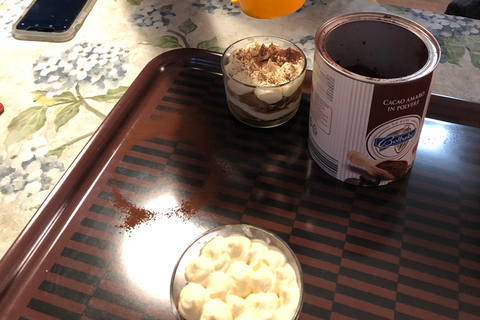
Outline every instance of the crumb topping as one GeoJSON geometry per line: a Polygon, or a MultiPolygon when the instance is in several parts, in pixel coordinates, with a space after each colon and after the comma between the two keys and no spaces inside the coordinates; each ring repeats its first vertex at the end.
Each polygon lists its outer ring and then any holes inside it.
{"type": "Polygon", "coordinates": [[[237,80],[243,83],[259,86],[274,86],[289,82],[296,77],[302,72],[305,61],[301,52],[291,48],[283,49],[279,46],[273,43],[266,44],[259,42],[254,42],[249,44],[246,48],[240,48],[233,52],[229,58],[229,62],[226,68],[227,72],[237,80]]]}

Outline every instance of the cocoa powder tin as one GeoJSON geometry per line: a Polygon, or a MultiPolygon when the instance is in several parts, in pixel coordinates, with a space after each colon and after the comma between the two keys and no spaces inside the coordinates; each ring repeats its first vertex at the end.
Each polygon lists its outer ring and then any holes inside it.
{"type": "Polygon", "coordinates": [[[351,184],[366,186],[377,186],[387,184],[404,176],[410,169],[414,161],[421,130],[427,110],[436,69],[440,58],[440,47],[433,35],[420,25],[412,21],[399,16],[373,12],[340,15],[327,21],[318,30],[315,38],[316,46],[312,78],[312,91],[309,121],[309,150],[312,157],[321,168],[333,177],[351,184]]]}

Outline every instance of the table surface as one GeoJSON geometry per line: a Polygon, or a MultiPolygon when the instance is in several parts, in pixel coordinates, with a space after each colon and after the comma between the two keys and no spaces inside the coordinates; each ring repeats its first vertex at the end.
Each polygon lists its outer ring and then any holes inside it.
{"type": "MultiPolygon", "coordinates": [[[[277,35],[292,40],[305,51],[311,68],[314,47],[313,38],[319,26],[327,19],[342,13],[365,11],[379,11],[402,15],[424,25],[438,40],[442,48],[442,58],[434,88],[435,93],[472,101],[480,102],[480,93],[477,88],[480,78],[480,21],[364,1],[323,1],[307,0],[299,11],[286,17],[270,20],[257,20],[245,16],[227,1],[215,0],[199,0],[176,3],[161,1],[98,1],[76,37],[65,43],[51,43],[18,41],[11,37],[11,26],[30,2],[14,0],[0,2],[0,22],[2,47],[0,100],[6,110],[0,117],[0,189],[2,193],[0,200],[0,256],[4,255],[54,187],[119,100],[149,61],[163,53],[178,48],[198,48],[220,52],[232,42],[245,36],[261,34],[277,35]]],[[[478,180],[466,192],[474,197],[458,205],[468,209],[473,218],[472,228],[478,231],[478,180]]],[[[478,294],[468,295],[467,314],[478,314],[478,294]]],[[[459,140],[476,141],[476,148],[468,154],[478,162],[478,142],[467,133],[467,137],[459,136],[459,140]]],[[[467,132],[445,122],[432,127],[443,127],[442,132],[467,132]]],[[[478,262],[478,236],[470,235],[474,241],[468,250],[478,262]]],[[[456,265],[456,269],[471,270],[470,275],[478,282],[478,265],[472,268],[456,265]]],[[[464,188],[448,191],[440,185],[434,193],[464,192],[464,188]]],[[[478,165],[473,160],[465,165],[478,173],[478,165]]],[[[413,183],[408,179],[396,188],[403,190],[413,183]]],[[[370,197],[372,191],[364,190],[362,197],[370,197]]],[[[429,179],[435,178],[438,173],[427,173],[429,179]]],[[[422,202],[422,194],[415,201],[422,202]]],[[[425,182],[415,181],[421,185],[425,182]]]]}

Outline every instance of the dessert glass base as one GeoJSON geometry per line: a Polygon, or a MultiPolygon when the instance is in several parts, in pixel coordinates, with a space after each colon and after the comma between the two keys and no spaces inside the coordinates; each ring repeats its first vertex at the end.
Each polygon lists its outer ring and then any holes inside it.
{"type": "Polygon", "coordinates": [[[242,101],[241,97],[239,97],[234,93],[227,89],[226,93],[229,110],[236,119],[243,123],[254,127],[269,128],[275,127],[285,123],[291,119],[297,112],[301,98],[301,87],[299,86],[298,93],[290,97],[284,102],[282,102],[283,108],[276,111],[259,113],[257,116],[252,116],[252,113],[257,113],[254,106],[251,106],[242,101]],[[246,112],[247,108],[251,113],[246,112]]]}

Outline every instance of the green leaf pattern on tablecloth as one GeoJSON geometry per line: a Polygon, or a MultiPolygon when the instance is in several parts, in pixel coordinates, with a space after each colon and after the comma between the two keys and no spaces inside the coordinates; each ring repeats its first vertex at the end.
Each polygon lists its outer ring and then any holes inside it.
{"type": "Polygon", "coordinates": [[[225,49],[221,47],[218,46],[218,42],[216,37],[213,38],[209,40],[203,41],[202,41],[197,44],[197,48],[199,49],[210,50],[210,51],[223,52],[225,49]]]}
{"type": "Polygon", "coordinates": [[[405,7],[395,5],[381,4],[381,6],[385,8],[390,12],[394,14],[398,14],[399,15],[407,13],[411,10],[410,9],[405,7]]]}
{"type": "MultiPolygon", "coordinates": [[[[178,28],[179,31],[169,29],[166,31],[174,35],[166,35],[156,36],[152,37],[147,40],[148,44],[154,46],[166,49],[173,48],[183,48],[181,47],[190,48],[191,46],[189,42],[188,43],[187,35],[194,32],[198,27],[190,18],[180,24],[178,28]]],[[[197,43],[197,48],[207,50],[219,52],[223,52],[225,48],[220,47],[216,37],[208,40],[204,40],[197,43]]]]}
{"type": "Polygon", "coordinates": [[[123,86],[121,86],[115,89],[109,89],[106,94],[89,97],[84,98],[86,99],[91,99],[98,102],[116,102],[121,98],[128,88],[129,87],[123,86]]]}
{"type": "Polygon", "coordinates": [[[46,155],[49,156],[55,155],[58,159],[64,151],[67,147],[67,145],[63,145],[59,147],[48,151],[46,155]]]}
{"type": "Polygon", "coordinates": [[[193,21],[189,18],[178,27],[179,30],[186,35],[193,32],[194,31],[198,28],[198,26],[192,22],[193,21]]]}
{"type": "MultiPolygon", "coordinates": [[[[171,28],[171,20],[178,15],[174,11],[175,5],[160,5],[149,2],[142,2],[136,12],[130,17],[129,21],[141,28],[149,28],[154,30],[155,33],[160,30],[160,34],[155,34],[146,39],[145,43],[152,46],[164,49],[190,48],[195,46],[188,42],[187,36],[193,33],[198,29],[198,25],[190,18],[180,23],[177,28],[171,28]]],[[[196,45],[197,48],[219,52],[222,52],[226,49],[218,45],[217,37],[212,38],[199,41],[196,45]]],[[[220,8],[210,3],[208,7],[211,11],[220,8]]],[[[201,4],[197,2],[193,4],[206,6],[206,4],[201,4]]]]}
{"type": "Polygon", "coordinates": [[[76,102],[77,103],[72,103],[68,104],[64,107],[62,109],[57,115],[54,121],[55,125],[55,129],[58,133],[59,128],[66,124],[74,117],[79,113],[80,109],[80,103],[76,102]]]}
{"type": "Polygon", "coordinates": [[[475,51],[469,50],[471,61],[472,65],[480,69],[480,51],[475,51]]]}
{"type": "Polygon", "coordinates": [[[27,109],[23,111],[12,120],[8,126],[8,134],[5,140],[5,144],[7,147],[13,144],[21,141],[28,137],[32,134],[36,132],[43,127],[47,119],[46,114],[48,107],[44,106],[35,106],[27,109]]]}
{"type": "Polygon", "coordinates": [[[467,41],[465,45],[469,53],[472,65],[475,67],[480,69],[480,34],[470,34],[466,36],[467,41]]]}
{"type": "MultiPolygon", "coordinates": [[[[37,103],[43,103],[43,105],[30,107],[22,112],[12,120],[8,127],[8,134],[5,140],[5,144],[7,147],[11,145],[27,138],[42,128],[47,123],[47,109],[53,106],[61,109],[57,114],[54,120],[55,129],[58,133],[59,128],[66,124],[78,114],[81,106],[103,120],[106,116],[88,104],[87,100],[93,100],[99,102],[116,103],[126,91],[128,87],[123,86],[113,89],[109,89],[106,94],[98,95],[90,97],[82,97],[77,84],[76,88],[78,96],[76,97],[71,91],[66,91],[51,98],[41,95],[37,99],[37,103]]],[[[33,94],[38,95],[45,92],[36,90],[33,94]]]]}
{"type": "Polygon", "coordinates": [[[75,116],[79,113],[80,109],[80,103],[78,100],[71,92],[67,91],[59,95],[54,95],[53,100],[55,101],[55,105],[63,105],[62,109],[58,113],[54,121],[55,127],[55,131],[58,132],[59,128],[66,124],[75,116]]]}
{"type": "Polygon", "coordinates": [[[170,48],[182,48],[182,46],[179,42],[178,38],[173,36],[165,35],[166,36],[161,36],[153,37],[148,39],[148,44],[154,46],[167,49],[170,48]]]}
{"type": "Polygon", "coordinates": [[[453,36],[445,37],[440,36],[439,41],[442,45],[442,55],[446,62],[460,66],[460,59],[462,59],[465,53],[464,39],[453,36]]]}
{"type": "Polygon", "coordinates": [[[129,3],[134,6],[139,6],[142,2],[144,0],[127,0],[128,2],[129,3]]]}
{"type": "MultiPolygon", "coordinates": [[[[49,190],[53,186],[48,181],[49,164],[54,163],[56,168],[62,171],[64,170],[63,164],[58,160],[67,147],[91,136],[93,132],[80,132],[77,137],[61,145],[50,150],[43,146],[40,153],[38,143],[47,144],[45,139],[34,138],[25,144],[21,144],[19,153],[13,153],[4,157],[0,155],[0,192],[6,196],[1,199],[7,201],[20,198],[26,209],[35,209],[40,204],[35,202],[38,196],[32,198],[33,190],[45,197],[40,191],[49,190]],[[33,143],[32,148],[25,150],[21,149],[33,143]],[[34,170],[34,174],[30,174],[30,170],[34,170]],[[20,162],[14,159],[21,158],[20,162]],[[32,161],[38,164],[31,165],[32,161]],[[17,163],[15,168],[12,163],[17,163]],[[45,165],[40,164],[45,161],[45,165]]],[[[53,121],[57,132],[77,115],[82,107],[93,115],[102,119],[106,116],[92,107],[87,101],[91,100],[101,103],[116,103],[126,91],[127,87],[123,86],[107,90],[107,93],[88,97],[82,97],[78,83],[75,87],[76,95],[69,91],[48,98],[45,91],[38,90],[33,92],[35,103],[42,104],[28,108],[13,118],[8,127],[8,134],[4,142],[6,147],[17,144],[30,137],[46,125],[48,121],[47,110],[51,108],[60,108],[53,121]]],[[[13,148],[11,152],[15,152],[13,148]]]]}
{"type": "Polygon", "coordinates": [[[439,36],[439,41],[442,45],[442,51],[443,56],[448,63],[455,64],[461,66],[460,61],[468,51],[471,63],[475,67],[480,69],[480,34],[469,34],[462,37],[454,36],[454,35],[446,37],[439,36]]]}
{"type": "Polygon", "coordinates": [[[54,96],[53,99],[57,104],[70,103],[78,103],[78,99],[69,91],[66,91],[61,94],[57,95],[54,96]]]}
{"type": "Polygon", "coordinates": [[[480,53],[480,21],[457,16],[443,15],[436,14],[428,11],[412,9],[398,6],[388,5],[380,5],[389,11],[396,14],[400,14],[405,17],[417,21],[430,31],[437,40],[441,48],[441,63],[450,63],[462,67],[462,60],[468,51],[471,63],[475,67],[480,69],[480,63],[479,59],[480,53]]]}

